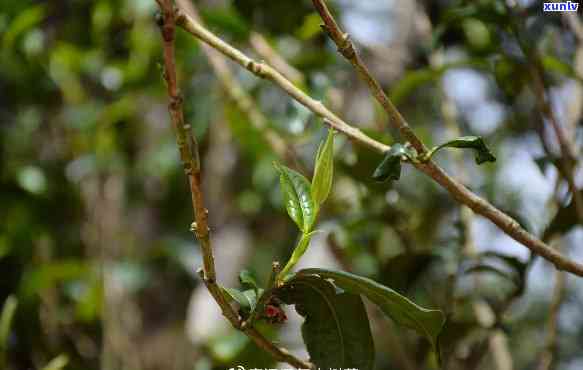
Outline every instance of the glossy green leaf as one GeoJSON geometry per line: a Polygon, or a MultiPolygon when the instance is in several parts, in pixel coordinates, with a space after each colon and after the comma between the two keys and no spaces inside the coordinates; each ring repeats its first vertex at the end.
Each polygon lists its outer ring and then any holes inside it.
{"type": "Polygon", "coordinates": [[[332,186],[333,177],[334,155],[333,149],[334,145],[334,134],[333,130],[329,130],[326,141],[320,146],[317,153],[314,174],[311,189],[311,194],[314,201],[317,206],[323,204],[328,197],[332,186]]]}
{"type": "Polygon", "coordinates": [[[475,150],[475,162],[479,165],[485,162],[495,162],[496,160],[495,156],[492,154],[482,138],[477,136],[463,136],[465,137],[460,137],[442,144],[435,148],[431,150],[428,154],[429,158],[442,148],[460,148],[465,149],[467,148],[475,150]]]}
{"type": "Polygon", "coordinates": [[[399,180],[401,172],[401,162],[404,157],[412,157],[411,149],[408,148],[400,144],[394,144],[386,153],[384,158],[374,171],[372,178],[376,181],[382,182],[388,180],[396,181],[399,180]]]}
{"type": "Polygon", "coordinates": [[[359,295],[340,290],[327,280],[314,275],[304,275],[293,278],[275,293],[287,304],[295,304],[296,310],[305,320],[302,326],[302,336],[310,356],[310,361],[321,369],[336,368],[355,368],[361,370],[372,370],[374,362],[374,345],[366,312],[362,300],[359,295]]]}
{"type": "Polygon", "coordinates": [[[320,276],[321,278],[333,280],[334,284],[345,290],[354,294],[362,294],[380,307],[383,312],[397,323],[404,326],[412,329],[429,340],[438,358],[440,358],[440,353],[438,337],[445,323],[445,317],[442,311],[433,309],[427,309],[417,305],[407,298],[401,295],[395,291],[370,279],[349,273],[315,268],[301,270],[296,276],[320,276]]]}
{"type": "Polygon", "coordinates": [[[0,315],[0,353],[5,352],[8,346],[8,339],[12,323],[18,304],[18,300],[13,295],[9,295],[4,302],[1,314],[0,315]]]}
{"type": "Polygon", "coordinates": [[[286,209],[290,217],[297,225],[300,230],[305,233],[310,232],[316,217],[315,205],[311,193],[311,186],[309,181],[301,174],[287,167],[274,163],[276,168],[280,174],[280,183],[284,199],[286,209]]]}

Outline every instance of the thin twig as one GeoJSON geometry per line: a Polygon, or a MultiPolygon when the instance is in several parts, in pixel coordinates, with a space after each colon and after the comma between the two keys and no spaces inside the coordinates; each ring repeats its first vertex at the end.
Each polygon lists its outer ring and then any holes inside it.
{"type": "MultiPolygon", "coordinates": [[[[390,147],[369,137],[361,131],[351,126],[333,113],[320,102],[311,98],[289,81],[280,73],[272,67],[263,62],[258,62],[250,58],[237,49],[222,40],[185,14],[179,10],[177,14],[177,24],[196,37],[209,45],[257,76],[271,81],[280,87],[293,98],[320,117],[327,120],[327,124],[336,130],[341,132],[359,144],[370,148],[381,153],[387,151],[390,147]]],[[[519,223],[482,198],[472,192],[463,185],[445,173],[441,168],[431,161],[424,163],[412,163],[416,168],[433,179],[444,188],[458,201],[466,205],[476,213],[481,215],[488,219],[511,237],[555,265],[557,269],[564,270],[579,276],[583,276],[583,265],[568,258],[553,249],[521,227],[519,223]]]]}
{"type": "MultiPolygon", "coordinates": [[[[578,190],[575,180],[575,174],[578,164],[579,153],[575,143],[571,141],[570,136],[561,124],[553,110],[549,97],[548,89],[545,83],[544,76],[544,71],[541,60],[536,49],[523,39],[524,28],[521,17],[516,16],[514,21],[511,25],[511,29],[522,51],[526,57],[528,62],[528,71],[531,77],[531,88],[535,96],[537,108],[543,118],[549,122],[554,132],[558,142],[561,154],[557,168],[567,183],[575,205],[577,217],[579,222],[583,222],[583,198],[578,190]]],[[[513,6],[506,4],[507,11],[512,14],[520,6],[516,4],[513,6]]]]}
{"type": "MultiPolygon", "coordinates": [[[[348,34],[342,31],[323,0],[313,0],[313,4],[320,15],[324,23],[322,27],[336,44],[340,53],[354,66],[360,76],[368,85],[373,95],[393,119],[392,122],[401,133],[413,146],[419,152],[425,152],[426,148],[391,102],[376,80],[370,73],[358,53],[348,34]]],[[[515,221],[490,204],[476,196],[447,175],[441,168],[430,161],[426,166],[422,164],[415,165],[451,192],[458,200],[467,205],[475,212],[488,218],[516,240],[524,244],[532,250],[546,257],[551,257],[550,251],[554,255],[563,257],[542,242],[531,235],[528,241],[524,237],[529,233],[517,225],[515,221]],[[516,225],[510,225],[497,218],[492,216],[502,216],[512,221],[516,225]],[[458,197],[465,191],[469,197],[467,201],[472,200],[472,202],[467,202],[458,197]],[[489,215],[478,212],[481,206],[487,206],[489,215]]],[[[575,197],[580,197],[572,180],[570,182],[575,197]]],[[[559,126],[555,120],[555,126],[559,126]]],[[[563,144],[561,148],[567,148],[563,144]]]]}
{"type": "Polygon", "coordinates": [[[197,142],[192,135],[190,125],[185,123],[182,104],[183,100],[180,94],[177,82],[174,45],[176,21],[173,0],[156,0],[162,13],[161,25],[164,53],[165,76],[168,94],[170,100],[169,110],[176,138],[185,172],[189,180],[192,203],[196,219],[191,228],[197,238],[200,242],[203,256],[203,268],[199,272],[200,277],[225,316],[235,328],[241,330],[261,348],[271,354],[277,359],[288,363],[293,366],[306,369],[313,367],[310,363],[303,361],[290,354],[287,350],[277,347],[251,326],[243,328],[240,318],[227,301],[216,281],[216,277],[213,252],[210,239],[210,230],[208,226],[208,211],[205,207],[201,185],[201,173],[197,142]]]}
{"type": "MultiPolygon", "coordinates": [[[[201,47],[224,90],[230,99],[234,102],[238,109],[248,117],[250,123],[260,132],[264,135],[266,141],[275,153],[280,157],[285,158],[292,154],[292,149],[288,146],[283,138],[269,126],[268,120],[262,112],[257,107],[251,96],[246,92],[240,84],[234,77],[225,60],[216,50],[204,43],[200,43],[201,47]]],[[[202,25],[203,23],[195,6],[192,2],[183,0],[177,0],[178,7],[202,25]]]]}
{"type": "MultiPolygon", "coordinates": [[[[532,65],[530,69],[533,80],[533,89],[535,93],[538,109],[542,116],[550,122],[553,129],[558,140],[561,153],[561,157],[559,161],[558,169],[567,183],[571,192],[576,209],[577,216],[580,222],[583,221],[583,198],[578,190],[575,180],[575,173],[577,166],[577,150],[572,142],[568,138],[563,126],[559,123],[557,118],[548,99],[543,79],[538,68],[532,65]]],[[[542,136],[545,132],[539,131],[542,136]]]]}
{"type": "MultiPolygon", "coordinates": [[[[513,364],[508,345],[508,339],[506,334],[498,328],[491,328],[488,340],[492,355],[495,363],[498,370],[513,370],[513,364]]],[[[471,258],[475,258],[477,254],[477,248],[474,240],[473,231],[473,213],[464,205],[460,203],[459,212],[460,221],[463,232],[463,248],[460,252],[460,257],[464,255],[471,258]]],[[[455,104],[448,96],[441,81],[440,85],[441,99],[441,110],[446,128],[452,137],[458,137],[462,135],[459,125],[457,111],[455,104]]],[[[491,327],[493,322],[489,320],[495,316],[493,310],[490,305],[480,300],[474,300],[473,305],[474,313],[482,326],[491,327]]],[[[462,154],[458,151],[453,154],[458,173],[464,180],[467,180],[467,171],[462,154]]],[[[443,60],[443,51],[438,51],[433,56],[432,61],[433,67],[440,68],[443,60]]],[[[475,274],[474,279],[474,289],[479,290],[481,283],[479,276],[475,274]]]]}
{"type": "Polygon", "coordinates": [[[359,76],[368,86],[372,94],[389,116],[393,125],[398,129],[404,139],[410,142],[420,155],[427,151],[426,147],[413,131],[398,110],[390,100],[376,79],[371,74],[367,67],[360,57],[355,47],[348,34],[342,31],[323,0],[313,0],[314,6],[320,15],[324,23],[322,27],[328,35],[338,47],[338,52],[348,60],[356,70],[359,76]]]}
{"type": "Polygon", "coordinates": [[[308,96],[287,79],[279,72],[265,62],[258,62],[250,58],[237,49],[228,44],[219,38],[193,19],[183,12],[179,10],[177,16],[177,24],[184,28],[185,30],[231,59],[257,76],[271,81],[280,87],[296,100],[321,117],[329,119],[334,129],[344,133],[354,140],[362,144],[373,148],[382,154],[390,147],[369,137],[359,130],[349,125],[333,113],[320,102],[308,96]]]}
{"type": "Polygon", "coordinates": [[[553,291],[553,296],[549,310],[547,324],[547,334],[545,350],[542,354],[538,369],[541,370],[551,370],[556,368],[558,347],[558,325],[560,313],[560,309],[565,297],[566,289],[566,277],[564,271],[555,271],[555,283],[553,291]]]}

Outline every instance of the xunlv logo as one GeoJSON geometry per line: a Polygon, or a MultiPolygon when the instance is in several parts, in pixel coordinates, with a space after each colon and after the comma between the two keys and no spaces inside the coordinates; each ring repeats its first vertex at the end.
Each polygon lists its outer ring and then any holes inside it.
{"type": "Polygon", "coordinates": [[[561,11],[576,12],[578,9],[579,4],[574,2],[568,1],[566,2],[545,2],[543,5],[543,11],[546,12],[559,12],[561,11]]]}

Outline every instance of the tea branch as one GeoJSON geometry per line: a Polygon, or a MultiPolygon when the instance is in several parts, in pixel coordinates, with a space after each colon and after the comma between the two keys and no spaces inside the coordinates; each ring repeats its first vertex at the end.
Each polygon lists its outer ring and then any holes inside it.
{"type": "MultiPolygon", "coordinates": [[[[206,43],[257,76],[271,81],[280,87],[293,98],[320,117],[332,128],[344,134],[357,143],[370,148],[383,154],[391,147],[373,139],[344,121],[319,102],[310,97],[294,85],[275,69],[264,62],[258,62],[250,58],[240,51],[219,38],[183,12],[178,8],[176,16],[177,24],[197,38],[206,43]]],[[[454,199],[466,205],[476,213],[488,219],[511,237],[545,259],[554,264],[557,269],[566,271],[579,276],[583,276],[583,265],[561,254],[533,235],[520,226],[516,221],[484,199],[475,194],[449,175],[432,161],[424,163],[412,163],[416,168],[430,177],[439,184],[452,195],[454,199]]],[[[413,133],[410,129],[403,129],[407,132],[413,133]]],[[[417,147],[422,148],[417,142],[417,147]]]]}
{"type": "Polygon", "coordinates": [[[163,40],[164,64],[164,72],[169,100],[169,111],[176,139],[185,173],[188,177],[195,220],[190,228],[200,242],[203,256],[203,268],[199,270],[200,277],[225,316],[235,328],[240,330],[253,340],[257,346],[273,355],[277,360],[284,361],[295,367],[307,369],[314,367],[309,363],[299,359],[292,355],[285,349],[277,347],[251,326],[244,326],[239,316],[229,304],[216,280],[216,276],[213,251],[211,246],[210,231],[208,224],[208,211],[205,207],[202,187],[200,163],[196,139],[192,136],[191,127],[184,121],[183,106],[183,100],[178,87],[177,81],[175,57],[175,36],[176,16],[173,0],[156,0],[161,10],[161,15],[159,22],[163,40]]]}

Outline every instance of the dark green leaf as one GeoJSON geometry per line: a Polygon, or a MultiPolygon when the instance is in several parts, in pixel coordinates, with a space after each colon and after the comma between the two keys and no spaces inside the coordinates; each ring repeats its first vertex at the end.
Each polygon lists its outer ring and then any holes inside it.
{"type": "Polygon", "coordinates": [[[467,148],[475,150],[475,162],[479,165],[485,162],[495,162],[496,160],[495,156],[492,154],[481,137],[475,136],[463,136],[465,137],[460,137],[440,145],[430,151],[429,158],[438,151],[443,148],[451,147],[452,148],[467,148]]]}
{"type": "Polygon", "coordinates": [[[310,232],[316,217],[314,202],[311,195],[311,186],[309,182],[304,176],[297,172],[284,166],[274,163],[276,168],[280,174],[280,183],[287,212],[292,220],[296,223],[300,230],[306,233],[310,232]]]}
{"type": "Polygon", "coordinates": [[[295,277],[276,293],[286,304],[295,304],[297,312],[305,318],[302,328],[302,335],[312,362],[318,367],[323,369],[334,368],[355,368],[361,370],[372,370],[374,361],[374,346],[367,316],[363,303],[359,295],[339,290],[330,282],[325,279],[312,275],[305,275],[295,277]]]}
{"type": "Polygon", "coordinates": [[[403,253],[391,258],[383,264],[380,274],[380,281],[385,285],[391,286],[395,290],[399,292],[407,292],[427,269],[438,259],[438,255],[427,253],[403,253]]]}
{"type": "Polygon", "coordinates": [[[521,276],[525,274],[527,266],[527,264],[516,257],[495,252],[490,251],[488,252],[484,252],[479,255],[479,259],[495,259],[502,262],[512,269],[514,270],[514,272],[521,276]]]}
{"type": "Polygon", "coordinates": [[[399,324],[412,329],[429,340],[439,360],[440,354],[438,341],[438,337],[445,323],[445,317],[442,311],[420,307],[407,298],[401,295],[395,291],[372,280],[367,278],[344,272],[313,268],[301,270],[296,276],[316,275],[326,279],[332,279],[335,284],[341,288],[352,293],[365,295],[369,299],[379,306],[386,315],[390,317],[399,324]]]}
{"type": "Polygon", "coordinates": [[[488,273],[492,273],[508,280],[512,282],[514,282],[514,278],[506,272],[493,266],[488,265],[484,264],[479,264],[471,267],[466,270],[465,273],[482,273],[486,272],[488,273]]]}
{"type": "Polygon", "coordinates": [[[384,158],[375,170],[372,176],[374,180],[382,182],[388,180],[396,181],[399,180],[401,172],[401,162],[404,157],[411,157],[410,149],[400,144],[394,144],[386,153],[384,158]]]}
{"type": "Polygon", "coordinates": [[[334,130],[329,130],[326,141],[322,144],[320,146],[317,153],[314,174],[311,189],[311,195],[316,205],[319,206],[328,198],[332,185],[333,176],[334,156],[333,148],[334,144],[334,130]]]}
{"type": "MultiPolygon", "coordinates": [[[[563,234],[569,232],[575,225],[582,224],[578,221],[578,217],[575,203],[572,198],[570,202],[566,207],[561,207],[553,218],[545,230],[543,234],[543,240],[547,240],[554,235],[559,234],[563,234]]],[[[580,191],[581,196],[583,196],[583,190],[580,191]]]]}
{"type": "Polygon", "coordinates": [[[486,272],[495,274],[509,281],[515,285],[515,292],[517,293],[522,292],[525,287],[525,280],[528,264],[513,256],[503,254],[489,251],[478,255],[478,262],[466,269],[465,273],[479,273],[486,272]]]}

